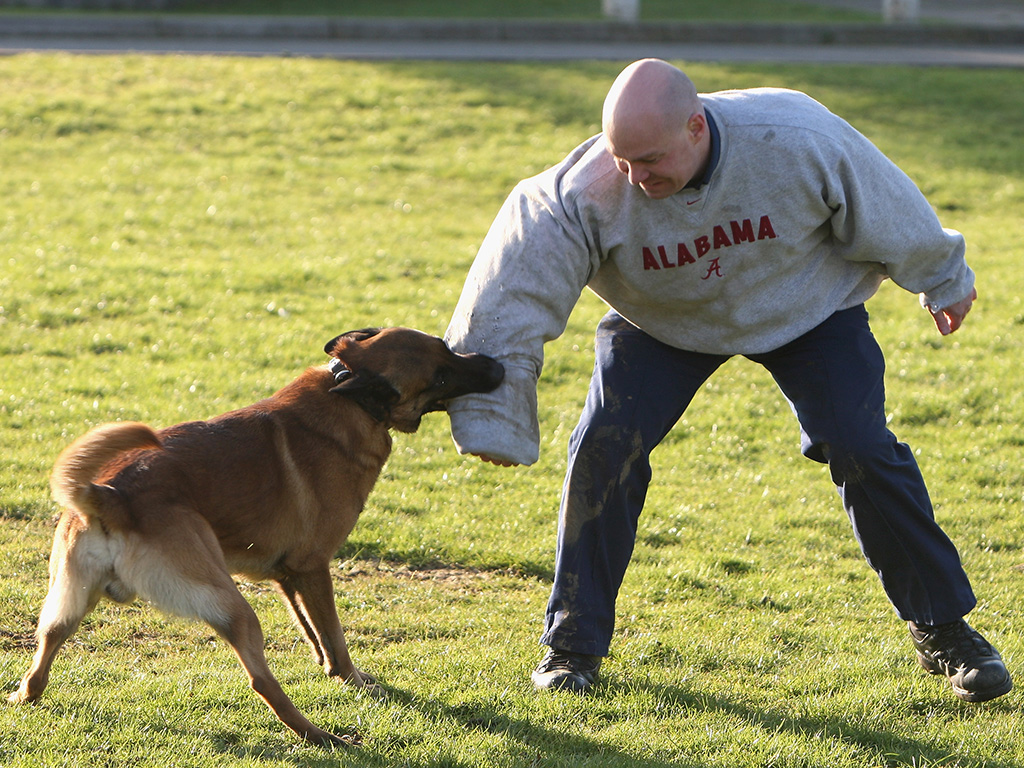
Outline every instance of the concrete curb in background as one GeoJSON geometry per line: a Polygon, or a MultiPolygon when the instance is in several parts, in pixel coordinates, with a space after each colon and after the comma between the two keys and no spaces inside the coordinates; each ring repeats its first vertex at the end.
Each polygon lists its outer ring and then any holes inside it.
{"type": "Polygon", "coordinates": [[[253,39],[441,41],[564,42],[615,43],[745,43],[762,45],[911,46],[936,45],[977,46],[1014,46],[1024,44],[1024,27],[965,26],[938,24],[877,24],[865,23],[829,24],[644,22],[499,20],[483,19],[389,19],[324,17],[171,15],[0,14],[0,37],[68,38],[253,39]]]}

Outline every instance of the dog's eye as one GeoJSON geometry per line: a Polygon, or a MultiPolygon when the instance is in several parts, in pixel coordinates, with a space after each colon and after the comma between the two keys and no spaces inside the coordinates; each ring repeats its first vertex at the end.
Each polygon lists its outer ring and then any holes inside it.
{"type": "Polygon", "coordinates": [[[444,387],[446,384],[446,372],[440,370],[435,376],[433,383],[433,387],[438,388],[444,387]]]}

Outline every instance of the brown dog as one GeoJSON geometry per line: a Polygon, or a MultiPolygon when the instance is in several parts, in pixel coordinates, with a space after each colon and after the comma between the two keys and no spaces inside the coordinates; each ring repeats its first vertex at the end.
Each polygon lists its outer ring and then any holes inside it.
{"type": "Polygon", "coordinates": [[[139,595],[169,613],[207,621],[234,649],[255,691],[287,726],[308,741],[323,745],[350,741],[316,727],[299,712],[271,673],[264,655],[264,639],[258,619],[233,582],[231,574],[274,581],[326,673],[361,687],[375,681],[355,667],[349,656],[334,601],[329,563],[352,529],[391,449],[390,428],[414,433],[424,412],[444,410],[446,401],[467,393],[492,391],[504,378],[501,365],[486,356],[453,354],[441,340],[408,328],[354,330],[329,341],[324,350],[335,359],[328,365],[311,368],[272,397],[208,421],[188,422],[157,432],[140,423],[101,425],[73,443],[58,458],[50,481],[55,499],[65,507],[56,531],[50,562],[50,584],[37,629],[38,651],[11,702],[33,701],[43,693],[55,654],[102,596],[124,603],[139,595]]]}

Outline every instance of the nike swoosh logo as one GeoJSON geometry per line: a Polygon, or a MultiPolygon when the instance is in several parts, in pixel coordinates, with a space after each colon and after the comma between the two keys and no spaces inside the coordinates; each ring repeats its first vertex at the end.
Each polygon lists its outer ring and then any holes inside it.
{"type": "Polygon", "coordinates": [[[701,198],[696,200],[687,200],[686,203],[687,206],[693,205],[697,203],[701,202],[701,198]]]}

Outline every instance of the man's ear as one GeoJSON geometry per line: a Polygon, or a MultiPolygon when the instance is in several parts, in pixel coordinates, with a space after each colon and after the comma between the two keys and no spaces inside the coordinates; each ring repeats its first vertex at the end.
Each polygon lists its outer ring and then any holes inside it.
{"type": "Polygon", "coordinates": [[[384,378],[375,374],[353,373],[328,391],[332,393],[345,396],[353,400],[376,420],[382,422],[388,422],[391,408],[400,400],[400,393],[384,378]]]}
{"type": "Polygon", "coordinates": [[[691,142],[695,144],[701,140],[708,128],[706,116],[700,112],[696,112],[691,115],[686,124],[687,132],[691,140],[691,142]]]}

